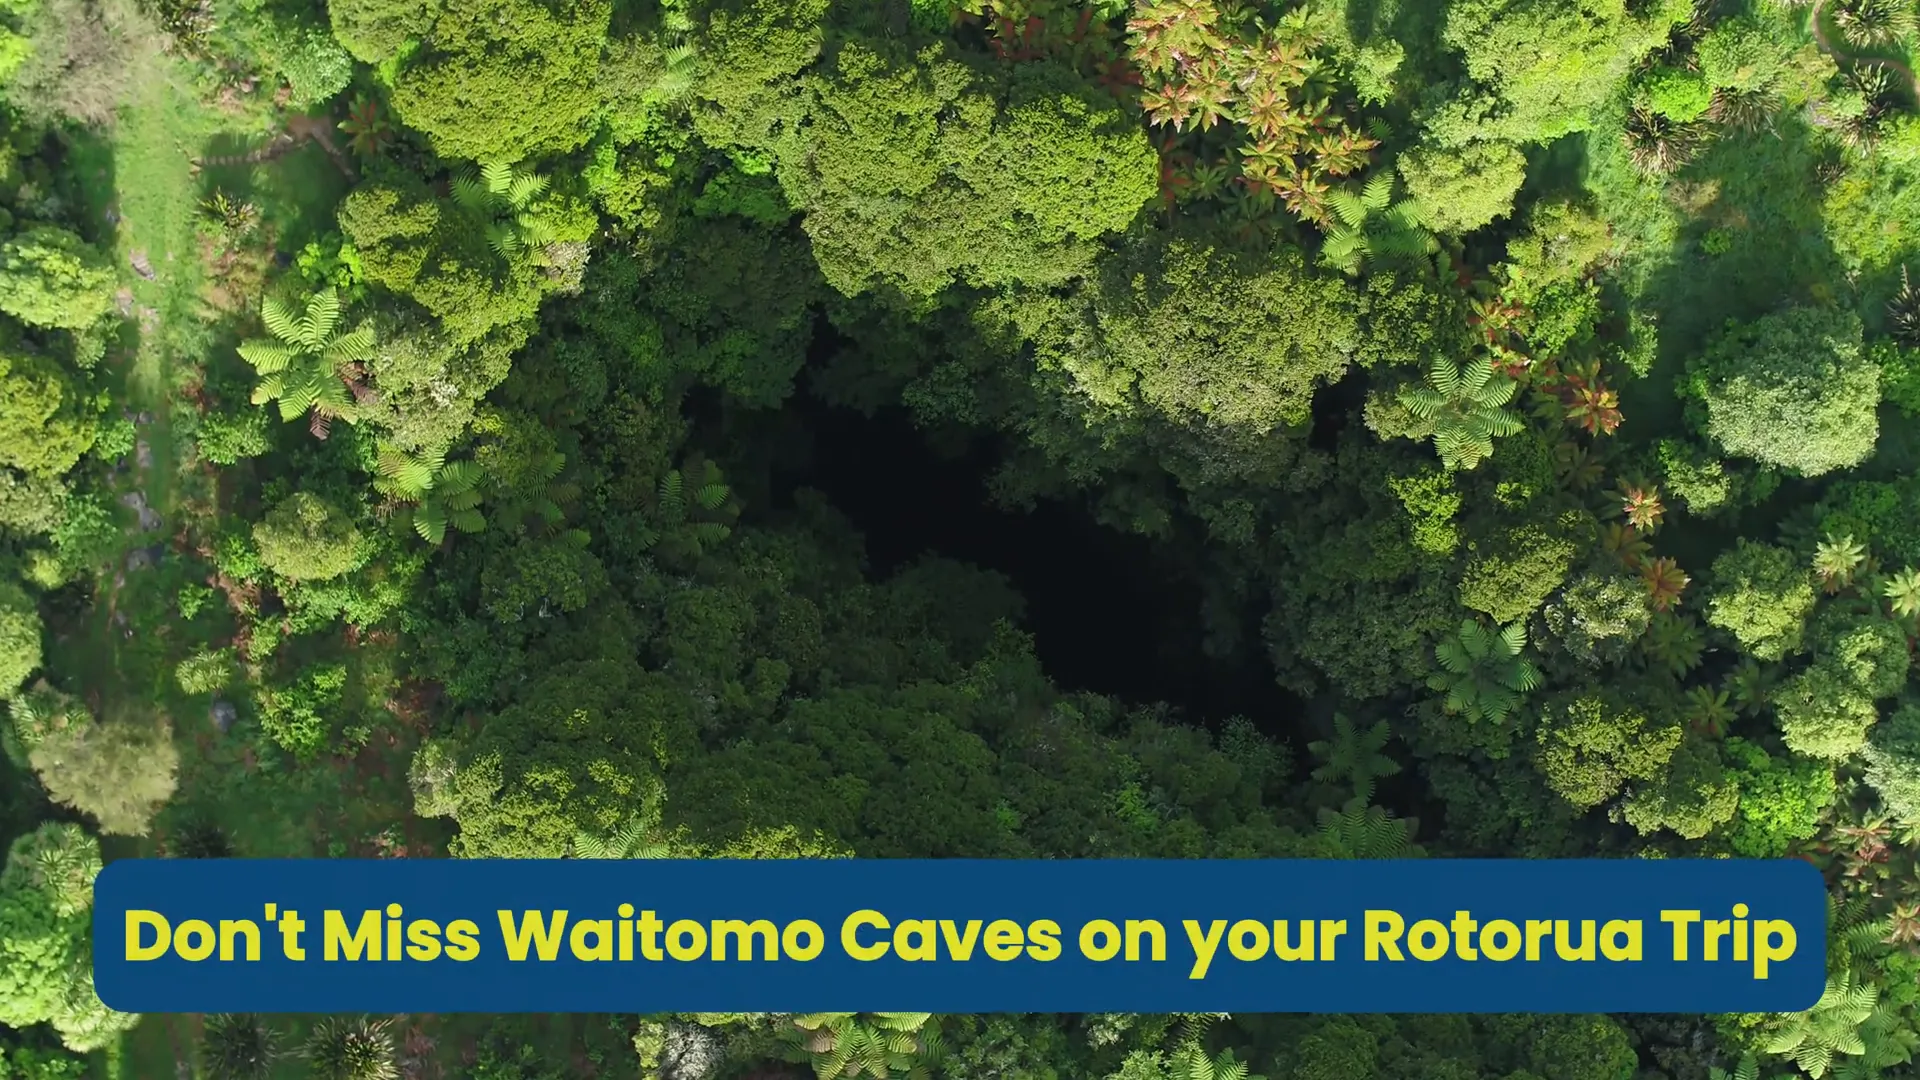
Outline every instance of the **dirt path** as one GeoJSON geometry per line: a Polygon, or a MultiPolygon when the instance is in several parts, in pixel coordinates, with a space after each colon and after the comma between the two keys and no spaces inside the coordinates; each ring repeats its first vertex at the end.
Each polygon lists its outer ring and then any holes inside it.
{"type": "Polygon", "coordinates": [[[1911,67],[1897,60],[1884,57],[1857,57],[1849,55],[1835,47],[1827,35],[1822,19],[1827,0],[1816,0],[1811,10],[1809,24],[1818,47],[1838,63],[1849,63],[1862,66],[1878,66],[1894,71],[1906,80],[1917,104],[1920,104],[1920,80],[1911,67]]]}

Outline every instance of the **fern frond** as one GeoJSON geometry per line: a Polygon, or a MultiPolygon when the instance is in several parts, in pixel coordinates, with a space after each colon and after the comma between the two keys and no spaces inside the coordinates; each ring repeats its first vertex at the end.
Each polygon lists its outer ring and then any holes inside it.
{"type": "Polygon", "coordinates": [[[262,321],[269,332],[282,341],[291,344],[297,344],[299,335],[299,322],[291,310],[275,297],[269,296],[262,300],[262,321]]]}
{"type": "Polygon", "coordinates": [[[489,192],[479,178],[471,172],[465,172],[454,179],[452,185],[452,195],[457,206],[475,216],[482,216],[489,214],[491,198],[489,192]]]}
{"type": "Polygon", "coordinates": [[[481,178],[489,195],[498,196],[506,196],[510,190],[514,179],[514,171],[510,162],[492,161],[481,164],[481,178]]]}
{"type": "Polygon", "coordinates": [[[350,332],[334,338],[325,344],[323,355],[327,362],[337,369],[350,363],[366,361],[373,357],[376,338],[371,325],[364,325],[350,332]]]}
{"type": "Polygon", "coordinates": [[[301,355],[301,350],[296,346],[279,341],[264,339],[257,339],[243,342],[236,348],[236,352],[262,375],[274,374],[285,369],[293,359],[301,355]]]}
{"type": "Polygon", "coordinates": [[[1382,170],[1373,176],[1366,183],[1361,200],[1366,210],[1372,212],[1386,210],[1391,200],[1394,183],[1391,173],[1382,170]]]}
{"type": "Polygon", "coordinates": [[[310,351],[319,349],[324,345],[341,313],[341,305],[337,295],[331,288],[318,292],[309,298],[304,315],[298,323],[299,343],[310,351]]]}

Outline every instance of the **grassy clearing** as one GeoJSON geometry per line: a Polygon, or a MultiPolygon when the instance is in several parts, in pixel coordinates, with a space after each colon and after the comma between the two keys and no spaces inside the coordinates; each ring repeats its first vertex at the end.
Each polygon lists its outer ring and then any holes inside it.
{"type": "MultiPolygon", "coordinates": [[[[159,528],[141,529],[134,511],[126,507],[127,551],[158,544],[169,549],[156,567],[126,571],[124,556],[55,661],[66,683],[97,689],[102,701],[129,698],[161,703],[172,718],[182,761],[178,792],[145,839],[107,841],[108,858],[159,854],[188,822],[219,821],[236,855],[258,857],[417,855],[443,851],[441,831],[413,817],[405,775],[415,739],[405,724],[388,716],[355,756],[294,763],[264,739],[237,692],[242,722],[225,734],[209,723],[209,698],[184,695],[174,677],[174,665],[197,648],[232,637],[235,618],[217,599],[189,617],[180,606],[182,591],[203,587],[211,567],[194,550],[230,507],[190,445],[203,373],[240,334],[250,302],[211,275],[201,205],[214,189],[260,205],[268,234],[290,255],[333,227],[331,212],[346,182],[319,148],[309,146],[257,167],[216,167],[198,175],[193,159],[258,143],[250,118],[230,118],[203,104],[184,66],[156,54],[110,143],[86,147],[100,200],[94,220],[116,222],[112,239],[134,332],[114,355],[116,390],[130,413],[141,414],[142,454],[116,478],[115,497],[139,493],[161,517],[159,528]]],[[[118,1044],[91,1058],[91,1074],[100,1080],[152,1080],[196,1075],[200,1016],[148,1016],[118,1044]]],[[[465,1075],[493,1022],[485,1018],[400,1018],[393,1030],[403,1053],[430,1062],[429,1074],[465,1075]]],[[[598,1021],[583,1036],[576,1017],[534,1022],[518,1043],[550,1050],[544,1061],[592,1052],[602,1059],[627,1036],[598,1021]]],[[[362,643],[356,651],[355,685],[375,700],[393,692],[394,643],[362,643]]],[[[281,1018],[288,1050],[300,1044],[316,1017],[281,1018]]],[[[305,1077],[305,1064],[289,1055],[274,1075],[305,1077]]],[[[318,638],[289,644],[296,652],[330,644],[318,638]]]]}

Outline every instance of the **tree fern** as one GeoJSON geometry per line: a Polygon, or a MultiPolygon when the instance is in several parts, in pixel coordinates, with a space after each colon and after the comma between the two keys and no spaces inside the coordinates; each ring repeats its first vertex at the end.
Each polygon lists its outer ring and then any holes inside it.
{"type": "Polygon", "coordinates": [[[1429,428],[1439,457],[1448,469],[1473,469],[1493,452],[1492,439],[1517,433],[1524,427],[1518,415],[1506,408],[1517,390],[1517,382],[1495,372],[1490,357],[1479,353],[1461,365],[1447,358],[1437,358],[1429,369],[1426,386],[1404,388],[1400,401],[1429,428]]]}
{"type": "Polygon", "coordinates": [[[472,460],[446,462],[443,451],[411,456],[390,448],[382,448],[377,469],[375,489],[403,504],[411,504],[405,515],[414,531],[423,539],[436,546],[443,542],[449,525],[460,532],[475,533],[485,530],[486,521],[479,508],[483,498],[481,487],[486,475],[479,463],[472,460]]]}
{"type": "Polygon", "coordinates": [[[694,557],[731,536],[731,526],[717,518],[730,515],[731,488],[724,482],[720,469],[711,462],[700,463],[696,480],[677,470],[671,470],[658,482],[655,501],[648,522],[634,539],[642,550],[662,549],[686,557],[694,557]]]}
{"type": "Polygon", "coordinates": [[[1329,193],[1327,198],[1334,224],[1322,247],[1322,259],[1326,264],[1349,274],[1358,274],[1369,260],[1384,257],[1403,259],[1428,255],[1438,250],[1438,242],[1429,229],[1424,211],[1413,200],[1393,202],[1394,181],[1392,172],[1384,169],[1374,174],[1358,192],[1346,187],[1329,193]]]}
{"type": "Polygon", "coordinates": [[[1789,1015],[1763,1046],[1765,1052],[1785,1056],[1815,1080],[1820,1080],[1842,1055],[1866,1055],[1868,1047],[1860,1029],[1875,1015],[1879,996],[1878,988],[1870,983],[1856,983],[1851,972],[1842,972],[1829,978],[1823,995],[1809,1011],[1789,1015]]]}
{"type": "Polygon", "coordinates": [[[1391,737],[1385,721],[1378,722],[1363,731],[1354,727],[1345,715],[1335,714],[1333,739],[1309,743],[1308,750],[1323,762],[1312,774],[1315,780],[1333,784],[1348,783],[1356,797],[1364,799],[1370,795],[1376,780],[1399,773],[1402,766],[1381,752],[1391,737]]]}
{"type": "Polygon", "coordinates": [[[1248,1063],[1237,1060],[1234,1051],[1230,1048],[1210,1057],[1200,1045],[1188,1044],[1175,1051],[1170,1057],[1167,1080],[1267,1080],[1264,1076],[1252,1073],[1248,1063]]]}
{"type": "Polygon", "coordinates": [[[649,831],[639,820],[634,820],[609,833],[603,834],[582,830],[576,834],[571,846],[573,857],[587,859],[658,859],[671,857],[671,846],[651,836],[649,831]]]}
{"type": "Polygon", "coordinates": [[[1435,648],[1436,659],[1442,670],[1429,677],[1428,686],[1446,693],[1445,708],[1449,714],[1459,715],[1471,723],[1486,721],[1499,723],[1513,713],[1525,695],[1540,685],[1540,672],[1532,662],[1521,655],[1527,643],[1524,624],[1517,622],[1495,631],[1474,620],[1464,620],[1457,635],[1444,640],[1435,648]]]}
{"type": "Polygon", "coordinates": [[[487,492],[493,521],[515,534],[524,532],[529,518],[538,520],[550,534],[561,525],[565,518],[564,503],[570,503],[578,497],[578,485],[560,480],[566,461],[565,456],[556,451],[547,451],[515,463],[521,466],[511,483],[503,483],[490,474],[487,492]]]}
{"type": "Polygon", "coordinates": [[[1373,859],[1416,857],[1425,853],[1412,842],[1413,822],[1393,819],[1383,808],[1368,805],[1361,799],[1353,799],[1338,811],[1326,807],[1319,814],[1322,838],[1332,858],[1373,859]]]}
{"type": "Polygon", "coordinates": [[[838,1077],[855,1078],[930,1080],[945,1050],[937,1028],[927,1027],[931,1013],[815,1013],[790,1016],[791,1027],[781,1031],[795,1058],[809,1062],[820,1080],[838,1077]]]}
{"type": "Polygon", "coordinates": [[[454,179],[453,193],[456,204],[481,222],[482,231],[490,247],[503,258],[512,258],[526,251],[541,248],[554,241],[556,234],[550,221],[535,209],[534,203],[550,187],[548,178],[517,169],[508,162],[485,162],[476,170],[470,168],[454,179]]]}
{"type": "Polygon", "coordinates": [[[371,359],[376,338],[368,325],[346,333],[335,332],[343,311],[337,294],[329,288],[311,296],[297,310],[270,296],[262,300],[262,322],[272,337],[245,341],[236,348],[239,355],[253,367],[259,377],[251,398],[255,405],[277,402],[283,421],[311,413],[316,435],[324,435],[325,425],[335,418],[355,421],[346,376],[350,366],[371,359]]]}
{"type": "Polygon", "coordinates": [[[1731,1072],[1717,1066],[1709,1067],[1709,1080],[1759,1080],[1757,1062],[1753,1054],[1749,1052],[1741,1058],[1735,1069],[1731,1072]]]}
{"type": "Polygon", "coordinates": [[[680,470],[672,470],[661,479],[658,488],[657,510],[659,518],[663,524],[674,525],[684,521],[687,508],[684,496],[684,479],[680,470]]]}

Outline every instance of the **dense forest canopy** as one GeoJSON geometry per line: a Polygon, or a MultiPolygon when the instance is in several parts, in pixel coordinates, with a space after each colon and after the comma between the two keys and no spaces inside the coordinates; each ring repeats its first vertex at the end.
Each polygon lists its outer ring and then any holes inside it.
{"type": "Polygon", "coordinates": [[[8,0],[0,13],[0,913],[0,1079],[555,1077],[1269,1080],[1864,1080],[1910,1076],[1920,1039],[1920,282],[1920,9],[1905,0],[8,0]],[[1774,1016],[747,1015],[259,1018],[119,1015],[99,1003],[88,970],[90,884],[104,860],[125,857],[1804,857],[1826,872],[1834,905],[1829,993],[1808,1013],[1774,1016]]]}

